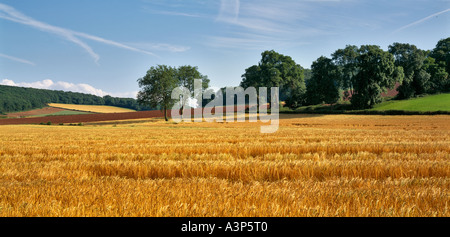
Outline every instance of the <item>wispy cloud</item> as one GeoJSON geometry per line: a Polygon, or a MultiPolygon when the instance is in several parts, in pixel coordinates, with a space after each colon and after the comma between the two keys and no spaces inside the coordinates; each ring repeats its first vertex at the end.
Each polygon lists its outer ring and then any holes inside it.
{"type": "Polygon", "coordinates": [[[102,97],[108,95],[116,97],[129,98],[136,98],[137,92],[112,93],[106,92],[100,89],[98,89],[88,84],[80,83],[82,84],[76,84],[68,82],[60,81],[55,82],[49,79],[46,79],[42,81],[30,82],[31,83],[25,82],[21,82],[17,83],[12,80],[7,79],[3,79],[0,83],[0,85],[4,85],[13,86],[35,88],[39,89],[58,90],[76,92],[84,93],[89,94],[100,96],[102,97]]]}
{"type": "MultiPolygon", "coordinates": [[[[216,22],[226,24],[228,32],[226,34],[211,36],[208,45],[216,47],[258,49],[270,47],[285,46],[302,44],[307,44],[306,39],[310,37],[321,35],[329,35],[331,32],[324,30],[309,22],[311,14],[314,14],[313,8],[315,3],[295,0],[278,1],[268,0],[250,0],[246,1],[234,0],[221,0],[218,13],[215,19],[216,22]]],[[[322,2],[337,2],[327,0],[322,2]]]]}
{"type": "Polygon", "coordinates": [[[191,49],[190,47],[177,45],[163,43],[159,43],[139,42],[135,42],[133,43],[128,43],[128,45],[132,45],[132,46],[148,50],[157,51],[166,51],[175,53],[179,53],[187,51],[191,49]]]}
{"type": "Polygon", "coordinates": [[[30,61],[23,59],[7,55],[3,54],[0,53],[0,57],[1,57],[14,61],[35,66],[36,64],[30,61]]]}
{"type": "Polygon", "coordinates": [[[154,53],[144,50],[136,48],[120,43],[110,40],[105,39],[100,37],[87,34],[79,32],[73,32],[73,34],[81,37],[84,38],[99,42],[105,44],[128,50],[142,53],[154,56],[156,56],[154,53]]]}
{"type": "Polygon", "coordinates": [[[100,56],[86,43],[79,38],[87,39],[109,45],[124,49],[142,53],[155,56],[156,55],[151,52],[125,45],[121,43],[106,39],[96,36],[59,27],[48,24],[34,19],[23,14],[12,7],[4,4],[0,4],[0,18],[2,18],[10,21],[29,26],[42,31],[57,35],[81,47],[93,58],[96,63],[98,63],[100,56]]]}
{"type": "Polygon", "coordinates": [[[198,14],[188,13],[184,12],[170,11],[164,11],[148,9],[144,9],[148,12],[152,14],[164,15],[173,16],[190,17],[194,18],[198,18],[203,17],[202,15],[198,14]]]}
{"type": "Polygon", "coordinates": [[[212,17],[204,11],[206,7],[207,8],[212,4],[214,4],[213,1],[202,1],[204,0],[196,1],[181,1],[177,0],[173,1],[167,0],[141,0],[144,4],[141,8],[144,12],[152,14],[172,16],[186,17],[195,18],[208,18],[212,17]]]}
{"type": "Polygon", "coordinates": [[[258,31],[262,33],[289,32],[293,30],[294,26],[298,26],[299,20],[307,18],[309,5],[301,1],[286,0],[286,1],[253,0],[249,1],[231,0],[221,0],[221,3],[218,15],[216,19],[218,21],[242,27],[248,30],[258,31]]]}
{"type": "Polygon", "coordinates": [[[398,32],[414,26],[424,22],[434,17],[436,17],[442,14],[446,13],[450,11],[450,8],[439,12],[438,12],[426,17],[412,23],[399,28],[392,33],[396,33],[398,32]]]}
{"type": "Polygon", "coordinates": [[[274,37],[258,35],[250,34],[238,34],[234,37],[218,36],[213,36],[209,37],[210,41],[208,42],[208,46],[219,48],[240,49],[258,50],[265,49],[281,47],[290,47],[309,44],[309,42],[294,40],[286,39],[282,39],[274,37]]]}
{"type": "Polygon", "coordinates": [[[239,15],[240,11],[240,0],[221,0],[221,3],[219,13],[217,20],[221,21],[230,22],[238,22],[239,15]]]}

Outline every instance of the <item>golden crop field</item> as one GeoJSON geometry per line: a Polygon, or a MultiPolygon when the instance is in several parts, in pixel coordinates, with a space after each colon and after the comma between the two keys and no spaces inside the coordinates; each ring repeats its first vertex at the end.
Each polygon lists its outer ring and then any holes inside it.
{"type": "Polygon", "coordinates": [[[167,123],[159,119],[88,124],[82,127],[26,125],[16,126],[0,126],[0,216],[107,216],[234,217],[351,216],[445,216],[449,217],[450,165],[450,116],[433,116],[281,115],[280,128],[276,134],[260,134],[261,123],[167,123]]]}
{"type": "Polygon", "coordinates": [[[120,113],[135,112],[135,110],[134,110],[123,108],[112,106],[91,105],[84,105],[66,104],[50,103],[49,106],[52,107],[64,109],[80,111],[98,113],[120,113]]]}

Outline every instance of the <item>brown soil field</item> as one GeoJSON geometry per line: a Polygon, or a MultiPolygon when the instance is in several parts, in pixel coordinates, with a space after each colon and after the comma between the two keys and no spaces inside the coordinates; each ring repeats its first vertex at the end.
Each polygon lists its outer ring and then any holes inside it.
{"type": "MultiPolygon", "coordinates": [[[[163,112],[158,110],[153,111],[143,111],[139,112],[119,113],[88,114],[72,115],[51,116],[43,117],[24,118],[20,118],[0,119],[0,125],[8,125],[31,124],[36,124],[52,122],[53,124],[66,123],[79,123],[98,122],[105,121],[126,120],[139,119],[160,117],[164,116],[163,112]]],[[[235,106],[235,111],[242,111],[249,106],[235,106]]],[[[224,112],[222,113],[226,114],[226,107],[222,107],[224,112]]],[[[171,111],[167,111],[170,118],[171,111]]],[[[215,109],[213,109],[211,113],[215,113],[215,109]]],[[[191,114],[194,114],[194,109],[193,108],[191,114]]],[[[50,113],[49,110],[47,110],[47,113],[50,113]]]]}
{"type": "Polygon", "coordinates": [[[55,116],[28,118],[4,119],[0,120],[0,125],[6,125],[29,124],[37,124],[51,122],[54,124],[65,123],[79,123],[94,122],[115,120],[119,120],[138,119],[147,118],[162,117],[163,113],[160,111],[145,111],[143,112],[117,113],[99,114],[89,114],[73,115],[55,116]]]}
{"type": "Polygon", "coordinates": [[[39,115],[50,114],[59,112],[63,111],[67,111],[65,109],[50,107],[45,107],[47,108],[37,109],[29,111],[22,112],[12,113],[7,114],[7,117],[16,118],[32,116],[39,115]]]}

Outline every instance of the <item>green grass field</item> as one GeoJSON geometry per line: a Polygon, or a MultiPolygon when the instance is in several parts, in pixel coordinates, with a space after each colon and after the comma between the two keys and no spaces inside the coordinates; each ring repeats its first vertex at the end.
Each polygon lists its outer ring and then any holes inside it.
{"type": "Polygon", "coordinates": [[[371,111],[387,111],[392,110],[415,111],[423,112],[436,111],[450,111],[450,94],[440,94],[438,95],[434,95],[418,98],[407,100],[393,100],[382,103],[374,107],[371,111]]]}
{"type": "Polygon", "coordinates": [[[347,113],[352,114],[389,114],[393,115],[404,114],[424,114],[429,113],[446,114],[450,113],[450,93],[445,94],[433,95],[406,100],[390,100],[376,105],[373,109],[363,110],[352,110],[350,102],[340,103],[333,105],[318,105],[304,106],[293,110],[289,108],[283,107],[280,110],[281,113],[301,113],[305,114],[309,113],[322,114],[343,114],[347,113]]]}

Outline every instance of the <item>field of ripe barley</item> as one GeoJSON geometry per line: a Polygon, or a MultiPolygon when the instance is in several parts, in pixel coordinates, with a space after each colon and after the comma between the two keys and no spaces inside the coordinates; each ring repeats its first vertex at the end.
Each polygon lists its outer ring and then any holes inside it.
{"type": "Polygon", "coordinates": [[[349,115],[281,115],[280,128],[276,134],[260,134],[261,123],[184,123],[176,124],[156,119],[94,123],[79,127],[26,125],[0,126],[0,216],[169,216],[173,217],[250,216],[279,217],[304,216],[449,216],[450,172],[450,116],[371,116],[349,115]]]}
{"type": "Polygon", "coordinates": [[[99,113],[124,113],[135,112],[135,110],[118,107],[113,106],[97,105],[86,105],[66,104],[50,103],[49,106],[55,108],[66,109],[71,110],[88,112],[99,113]]]}

